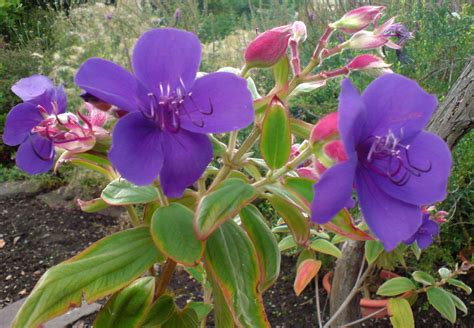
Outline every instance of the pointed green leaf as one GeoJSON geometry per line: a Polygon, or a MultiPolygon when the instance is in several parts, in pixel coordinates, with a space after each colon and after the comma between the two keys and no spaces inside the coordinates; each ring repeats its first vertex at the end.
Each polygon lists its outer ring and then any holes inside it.
{"type": "Polygon", "coordinates": [[[161,325],[161,328],[199,328],[199,322],[197,314],[192,308],[187,308],[173,312],[166,322],[161,325]]]}
{"type": "Polygon", "coordinates": [[[331,221],[323,225],[327,229],[345,237],[347,237],[353,240],[361,240],[359,241],[373,240],[373,238],[365,232],[355,226],[352,217],[347,209],[343,209],[334,217],[333,217],[331,221]]]}
{"type": "Polygon", "coordinates": [[[468,310],[464,302],[458,297],[450,292],[446,291],[446,293],[448,293],[451,298],[452,299],[455,306],[455,307],[466,314],[468,313],[468,310]]]}
{"type": "Polygon", "coordinates": [[[156,210],[153,215],[150,228],[153,240],[160,251],[168,257],[183,265],[192,266],[199,262],[204,250],[203,243],[197,239],[193,229],[193,212],[181,204],[173,203],[166,207],[162,207],[156,210]]]}
{"type": "Polygon", "coordinates": [[[194,219],[194,230],[199,240],[204,240],[217,228],[228,219],[234,217],[240,210],[254,199],[256,195],[256,191],[254,187],[239,179],[226,179],[207,195],[200,200],[194,219]]]}
{"type": "Polygon", "coordinates": [[[167,321],[176,310],[176,305],[175,307],[174,299],[169,295],[163,295],[155,301],[148,312],[146,317],[142,324],[142,328],[159,328],[163,323],[167,321]]]}
{"type": "Polygon", "coordinates": [[[375,262],[379,256],[379,255],[383,253],[384,249],[384,248],[382,243],[376,240],[369,240],[365,242],[365,256],[368,263],[369,264],[371,264],[375,262]]]}
{"type": "Polygon", "coordinates": [[[309,219],[303,216],[303,215],[299,208],[280,197],[274,195],[271,197],[269,197],[269,201],[274,208],[283,219],[290,229],[295,241],[298,245],[304,245],[309,238],[310,234],[309,227],[309,219]]]}
{"type": "Polygon", "coordinates": [[[472,292],[472,288],[467,285],[463,282],[459,280],[452,278],[447,278],[446,281],[451,285],[459,288],[463,290],[468,294],[471,294],[472,292]]]}
{"type": "Polygon", "coordinates": [[[312,129],[313,129],[313,125],[302,120],[301,120],[294,118],[290,118],[290,125],[292,134],[293,134],[298,137],[305,140],[309,139],[312,129]]]}
{"type": "Polygon", "coordinates": [[[287,84],[289,78],[290,68],[288,56],[283,56],[273,67],[273,72],[275,83],[277,88],[279,88],[287,84]]]}
{"type": "Polygon", "coordinates": [[[82,296],[89,303],[115,292],[121,289],[140,276],[159,259],[161,255],[155,247],[147,227],[140,227],[113,234],[98,241],[76,256],[48,270],[41,278],[28,298],[19,311],[12,326],[13,328],[34,327],[66,312],[72,307],[81,306],[82,296]]]}
{"type": "Polygon", "coordinates": [[[427,290],[427,295],[429,303],[445,318],[454,324],[456,320],[456,310],[455,305],[452,298],[444,289],[436,287],[432,287],[427,290]]]}
{"type": "Polygon", "coordinates": [[[280,252],[281,252],[297,247],[297,245],[292,235],[289,235],[284,238],[278,243],[278,248],[280,252]]]}
{"type": "Polygon", "coordinates": [[[289,233],[290,231],[287,225],[285,223],[284,225],[280,225],[273,228],[271,229],[272,233],[289,233]]]}
{"type": "Polygon", "coordinates": [[[409,303],[406,299],[400,298],[390,298],[388,302],[387,308],[390,315],[390,321],[394,328],[415,328],[413,313],[411,307],[409,303]]]}
{"type": "Polygon", "coordinates": [[[416,271],[412,273],[412,276],[414,280],[425,285],[431,285],[435,283],[435,278],[430,275],[429,274],[422,271],[416,271]]]}
{"type": "Polygon", "coordinates": [[[234,222],[230,220],[223,224],[207,239],[205,255],[206,261],[205,260],[206,271],[215,281],[221,291],[232,314],[236,325],[242,327],[269,327],[263,304],[262,295],[258,292],[259,274],[258,263],[254,248],[250,240],[242,229],[234,222]]]}
{"type": "Polygon", "coordinates": [[[272,100],[269,107],[266,112],[262,127],[262,132],[260,142],[260,149],[263,157],[268,166],[272,169],[277,169],[286,164],[289,158],[291,150],[291,136],[289,120],[287,109],[284,106],[279,100],[272,100]]]}
{"type": "Polygon", "coordinates": [[[101,197],[107,204],[115,206],[120,205],[127,205],[132,204],[147,203],[158,199],[158,191],[155,187],[151,185],[147,186],[137,186],[133,184],[122,178],[120,178],[110,182],[102,192],[101,197]]]}
{"type": "Polygon", "coordinates": [[[198,302],[192,301],[185,306],[191,308],[196,312],[198,320],[200,321],[204,319],[210,312],[212,310],[212,306],[213,305],[202,302],[198,302]]]}
{"type": "Polygon", "coordinates": [[[155,283],[153,277],[145,277],[137,280],[113,296],[99,312],[94,322],[94,327],[101,328],[119,328],[121,327],[126,328],[141,327],[140,323],[144,318],[152,301],[155,283]]]}
{"type": "Polygon", "coordinates": [[[416,288],[415,284],[409,279],[404,277],[397,277],[389,280],[382,284],[377,291],[377,295],[386,296],[394,296],[399,295],[408,291],[415,290],[416,288]]]}
{"type": "Polygon", "coordinates": [[[314,250],[315,251],[333,256],[337,258],[339,258],[342,254],[339,248],[333,244],[329,241],[324,239],[316,239],[316,240],[310,243],[310,248],[314,250]]]}
{"type": "Polygon", "coordinates": [[[98,198],[87,201],[83,201],[79,199],[78,198],[77,202],[82,211],[88,213],[95,213],[110,207],[110,205],[105,202],[102,198],[98,198]]]}
{"type": "Polygon", "coordinates": [[[216,327],[234,327],[234,322],[232,314],[228,306],[221,290],[215,279],[214,280],[211,274],[209,277],[209,281],[212,287],[213,305],[213,313],[216,327]]]}
{"type": "Polygon", "coordinates": [[[284,185],[291,191],[301,196],[305,200],[309,203],[311,203],[313,199],[314,195],[313,189],[314,181],[310,179],[298,177],[289,177],[284,180],[284,185]]]}
{"type": "Polygon", "coordinates": [[[252,205],[249,205],[241,210],[240,215],[241,221],[243,226],[251,240],[256,250],[260,271],[261,290],[263,291],[269,288],[277,279],[280,271],[281,255],[275,238],[262,215],[256,207],[252,205]]]}

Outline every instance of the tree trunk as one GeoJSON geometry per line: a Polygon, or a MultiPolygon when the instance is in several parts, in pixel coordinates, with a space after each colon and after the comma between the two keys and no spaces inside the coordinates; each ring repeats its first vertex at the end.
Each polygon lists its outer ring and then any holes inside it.
{"type": "MultiPolygon", "coordinates": [[[[442,104],[437,109],[427,126],[427,130],[437,134],[443,138],[451,149],[455,146],[460,139],[474,126],[474,60],[472,57],[454,85],[450,90],[442,104]]],[[[364,242],[356,241],[349,241],[344,244],[341,257],[337,262],[332,285],[330,301],[330,310],[331,316],[335,313],[350,292],[357,279],[360,266],[364,257],[364,242]]],[[[338,327],[350,322],[354,321],[360,318],[359,298],[355,297],[343,313],[341,313],[330,327],[338,327]]]]}

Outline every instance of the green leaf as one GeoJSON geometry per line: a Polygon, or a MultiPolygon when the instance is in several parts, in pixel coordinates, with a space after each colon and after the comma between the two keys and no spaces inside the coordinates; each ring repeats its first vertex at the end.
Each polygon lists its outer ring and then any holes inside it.
{"type": "Polygon", "coordinates": [[[262,132],[260,140],[260,150],[263,158],[267,164],[272,169],[278,169],[287,163],[291,152],[291,136],[288,112],[282,103],[278,100],[272,100],[269,107],[266,111],[262,126],[262,132]]]}
{"type": "Polygon", "coordinates": [[[151,185],[147,186],[137,186],[133,184],[122,178],[120,178],[110,182],[102,192],[101,197],[107,204],[115,206],[120,205],[127,205],[132,204],[147,203],[158,199],[158,191],[155,187],[151,185]]]}
{"type": "Polygon", "coordinates": [[[382,284],[377,291],[377,295],[386,296],[395,296],[404,293],[408,291],[415,290],[416,288],[415,284],[409,279],[405,277],[397,277],[389,280],[382,284]]]}
{"type": "Polygon", "coordinates": [[[355,226],[352,217],[347,209],[342,209],[337,215],[333,217],[331,221],[323,225],[327,229],[345,237],[347,237],[353,240],[365,241],[368,240],[373,240],[373,238],[365,232],[355,226]]]}
{"type": "Polygon", "coordinates": [[[258,263],[254,248],[251,242],[243,230],[234,222],[230,220],[220,226],[208,239],[206,245],[205,260],[206,271],[216,283],[218,289],[220,289],[237,326],[242,327],[269,327],[263,304],[262,295],[258,292],[259,274],[258,263]]]}
{"type": "Polygon", "coordinates": [[[331,243],[330,241],[323,239],[316,239],[316,240],[310,243],[310,248],[314,250],[315,251],[333,256],[337,258],[339,258],[342,254],[339,248],[331,243]]]}
{"type": "Polygon", "coordinates": [[[459,288],[463,290],[468,294],[471,294],[472,292],[472,291],[471,287],[470,287],[463,282],[459,280],[452,278],[447,278],[446,281],[451,285],[459,288]]]}
{"type": "Polygon", "coordinates": [[[294,290],[296,295],[299,296],[301,293],[317,274],[321,267],[322,262],[318,260],[311,259],[304,260],[298,265],[294,283],[294,290]]]}
{"type": "Polygon", "coordinates": [[[311,132],[313,128],[313,125],[302,120],[301,120],[294,118],[290,118],[290,126],[292,134],[293,134],[298,137],[305,140],[309,139],[311,132]]]}
{"type": "Polygon", "coordinates": [[[326,85],[326,81],[322,80],[322,81],[309,82],[305,83],[301,83],[290,93],[290,97],[294,97],[299,94],[311,92],[325,86],[326,85]]]}
{"type": "Polygon", "coordinates": [[[278,248],[280,252],[281,252],[297,247],[297,245],[292,235],[289,235],[284,238],[278,243],[278,248]]]}
{"type": "Polygon", "coordinates": [[[154,282],[154,277],[145,277],[137,280],[113,296],[99,312],[94,322],[94,327],[101,328],[111,327],[109,328],[120,327],[126,328],[141,327],[140,323],[145,316],[152,301],[155,283],[154,282]]]}
{"type": "Polygon", "coordinates": [[[187,307],[187,308],[173,312],[169,319],[164,323],[162,324],[161,328],[199,328],[199,322],[197,314],[192,308],[187,307]]]}
{"type": "Polygon", "coordinates": [[[287,225],[285,224],[277,226],[271,229],[272,233],[289,233],[290,231],[287,225]]]}
{"type": "Polygon", "coordinates": [[[213,150],[214,157],[218,157],[223,155],[226,151],[227,148],[226,145],[211,134],[208,135],[208,136],[211,141],[213,150]]]}
{"type": "Polygon", "coordinates": [[[369,240],[365,242],[365,256],[368,263],[369,264],[370,264],[374,263],[379,256],[384,250],[383,244],[381,242],[374,240],[369,240]]]}
{"type": "Polygon", "coordinates": [[[413,313],[411,307],[409,303],[406,299],[400,298],[389,298],[387,307],[390,314],[390,321],[393,327],[394,328],[415,328],[413,313]]]}
{"type": "Polygon", "coordinates": [[[263,291],[269,288],[277,280],[280,270],[281,254],[278,248],[277,242],[272,232],[265,222],[265,220],[262,215],[256,207],[252,205],[249,205],[241,210],[240,215],[242,225],[250,238],[255,248],[260,270],[260,274],[261,290],[263,291]]]}
{"type": "Polygon", "coordinates": [[[412,276],[414,280],[425,285],[431,285],[435,283],[435,278],[430,275],[429,274],[422,271],[416,271],[412,273],[412,276]]]}
{"type": "Polygon", "coordinates": [[[310,179],[298,177],[289,177],[284,180],[284,185],[291,191],[301,196],[309,203],[311,203],[313,199],[314,195],[313,189],[314,181],[310,179]]]}
{"type": "Polygon", "coordinates": [[[175,307],[174,299],[169,295],[163,295],[157,299],[152,305],[148,312],[146,317],[142,324],[142,328],[156,328],[161,327],[162,324],[167,321],[176,310],[176,305],[175,307]]]}
{"type": "Polygon", "coordinates": [[[277,88],[279,88],[287,84],[289,78],[290,68],[288,56],[283,56],[273,67],[273,74],[275,82],[277,88]]]}
{"type": "Polygon", "coordinates": [[[212,232],[228,219],[234,217],[240,210],[254,199],[256,195],[256,191],[254,187],[239,179],[226,179],[206,196],[202,198],[198,206],[194,219],[194,229],[198,239],[203,240],[207,239],[212,232]]]}
{"type": "Polygon", "coordinates": [[[234,327],[234,320],[231,311],[230,311],[222,292],[219,286],[215,280],[209,275],[209,281],[212,287],[213,305],[213,313],[216,327],[234,327]]]}
{"type": "Polygon", "coordinates": [[[291,232],[295,242],[299,245],[304,245],[309,238],[310,234],[309,223],[309,218],[304,217],[300,209],[293,204],[276,195],[272,195],[274,196],[269,197],[269,201],[274,208],[283,219],[288,226],[291,232]]]}
{"type": "Polygon", "coordinates": [[[196,313],[199,321],[203,320],[210,312],[212,309],[212,305],[207,303],[191,301],[186,305],[187,309],[188,307],[193,309],[196,313]]]}
{"type": "Polygon", "coordinates": [[[438,270],[438,273],[442,279],[447,279],[451,273],[452,272],[448,269],[443,267],[438,270]]]}
{"type": "Polygon", "coordinates": [[[455,307],[466,314],[468,313],[468,310],[464,302],[458,297],[450,292],[446,291],[446,293],[448,293],[451,298],[452,299],[455,306],[455,307]]]}
{"type": "Polygon", "coordinates": [[[446,291],[441,288],[436,287],[432,287],[427,290],[427,295],[429,303],[445,318],[454,324],[456,320],[456,310],[455,305],[451,296],[446,291]]]}
{"type": "Polygon", "coordinates": [[[109,206],[104,200],[100,198],[96,198],[88,201],[83,201],[79,199],[78,198],[77,202],[83,212],[90,213],[95,213],[105,209],[109,207],[109,206]]]}
{"type": "Polygon", "coordinates": [[[121,289],[140,276],[150,267],[159,260],[161,255],[155,247],[147,227],[140,227],[113,234],[98,241],[76,256],[48,270],[41,278],[28,298],[19,311],[12,326],[13,328],[34,327],[66,312],[72,307],[81,306],[82,296],[89,303],[115,292],[121,289]]]}
{"type": "Polygon", "coordinates": [[[204,250],[203,243],[197,239],[193,229],[193,212],[181,204],[173,203],[166,207],[162,207],[156,210],[153,215],[150,228],[153,240],[160,251],[173,260],[184,265],[192,266],[199,262],[203,254],[204,250]]]}

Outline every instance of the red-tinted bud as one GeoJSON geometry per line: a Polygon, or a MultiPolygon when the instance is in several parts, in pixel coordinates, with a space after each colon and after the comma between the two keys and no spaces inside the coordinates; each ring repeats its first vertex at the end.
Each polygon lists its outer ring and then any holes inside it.
{"type": "Polygon", "coordinates": [[[333,140],[335,141],[331,141],[324,145],[323,150],[327,156],[336,161],[337,162],[346,161],[347,159],[347,155],[344,149],[343,143],[339,140],[333,140]]]}
{"type": "Polygon", "coordinates": [[[368,54],[364,54],[355,57],[346,67],[351,71],[366,71],[369,73],[375,73],[375,75],[381,75],[387,73],[394,73],[389,67],[392,65],[386,63],[380,58],[374,55],[368,54]]]}
{"type": "Polygon", "coordinates": [[[340,19],[332,24],[331,23],[331,27],[335,28],[345,33],[349,34],[353,34],[366,28],[370,23],[379,18],[385,8],[384,6],[364,6],[359,8],[352,10],[347,13],[340,19]]]}
{"type": "Polygon", "coordinates": [[[327,115],[320,119],[318,123],[314,126],[311,132],[310,141],[312,143],[318,142],[318,141],[330,139],[334,137],[338,134],[338,112],[334,112],[327,115]]]}
{"type": "Polygon", "coordinates": [[[262,33],[250,43],[245,52],[245,60],[248,68],[255,68],[253,67],[263,68],[270,67],[277,63],[286,53],[288,46],[289,40],[292,35],[292,25],[286,25],[269,30],[262,33]]]}

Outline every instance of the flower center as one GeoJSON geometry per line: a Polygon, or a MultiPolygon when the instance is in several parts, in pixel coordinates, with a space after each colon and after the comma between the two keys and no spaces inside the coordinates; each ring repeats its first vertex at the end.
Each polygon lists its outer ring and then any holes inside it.
{"type": "Polygon", "coordinates": [[[362,163],[368,168],[377,174],[388,178],[393,183],[398,186],[406,185],[412,176],[419,177],[423,174],[431,170],[431,161],[425,169],[413,164],[410,158],[413,152],[410,148],[410,144],[402,144],[393,132],[389,130],[386,136],[373,136],[368,139],[365,148],[367,151],[362,152],[363,155],[359,156],[362,163]]]}
{"type": "Polygon", "coordinates": [[[203,115],[212,115],[213,111],[213,107],[209,98],[210,109],[206,110],[197,105],[193,98],[192,92],[186,93],[183,82],[181,82],[181,86],[177,87],[175,91],[171,91],[169,85],[164,86],[160,84],[160,96],[148,92],[149,102],[149,106],[146,110],[142,110],[143,115],[147,118],[154,121],[161,130],[173,133],[179,132],[181,128],[181,121],[180,117],[184,115],[195,125],[202,128],[205,124],[203,120],[192,114],[196,111],[203,115]],[[185,102],[185,99],[189,99],[190,100],[185,102]]]}

